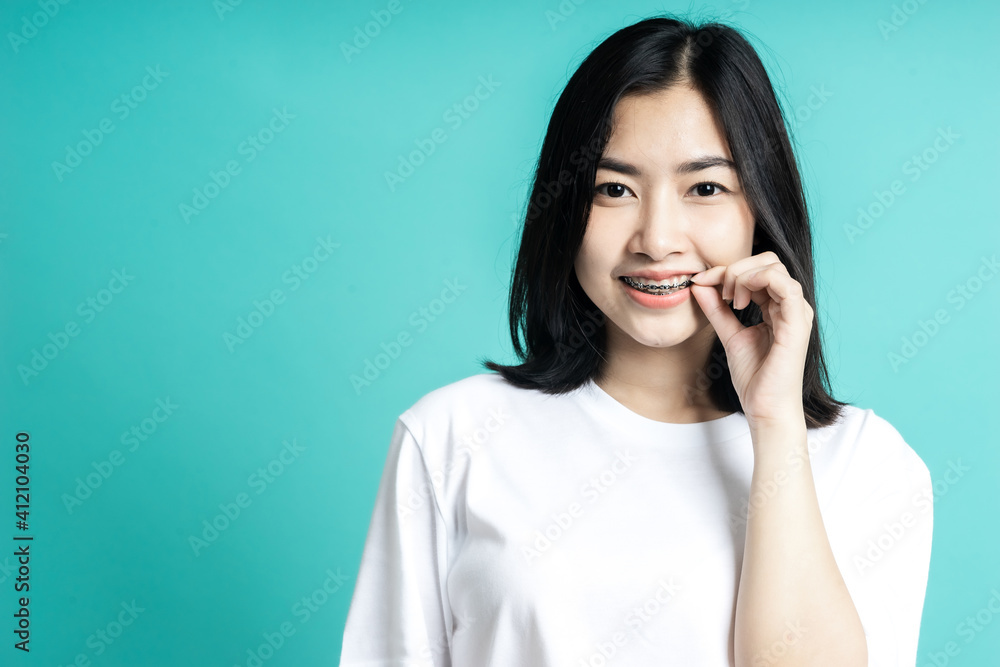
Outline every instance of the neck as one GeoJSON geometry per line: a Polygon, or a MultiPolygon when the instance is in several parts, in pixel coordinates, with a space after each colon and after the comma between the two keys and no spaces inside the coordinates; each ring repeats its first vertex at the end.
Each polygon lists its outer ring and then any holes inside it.
{"type": "Polygon", "coordinates": [[[716,336],[713,327],[709,325],[680,344],[667,347],[650,347],[639,343],[623,332],[609,330],[607,359],[595,380],[600,388],[634,412],[651,419],[671,423],[695,423],[720,418],[731,413],[718,409],[707,392],[711,381],[709,359],[716,336]]]}

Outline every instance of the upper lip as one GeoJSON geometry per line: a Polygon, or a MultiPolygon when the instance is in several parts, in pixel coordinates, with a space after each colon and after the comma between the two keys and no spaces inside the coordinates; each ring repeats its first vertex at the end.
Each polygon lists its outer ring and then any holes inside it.
{"type": "Polygon", "coordinates": [[[701,270],[673,270],[653,271],[648,270],[621,274],[623,277],[645,278],[654,281],[659,281],[681,275],[693,275],[699,273],[701,270]]]}

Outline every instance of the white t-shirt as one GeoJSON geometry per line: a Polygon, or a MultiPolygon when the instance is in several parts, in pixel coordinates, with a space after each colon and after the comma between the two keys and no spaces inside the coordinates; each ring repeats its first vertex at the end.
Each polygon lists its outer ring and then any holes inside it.
{"type": "MultiPolygon", "coordinates": [[[[623,406],[592,381],[565,395],[515,388],[494,373],[481,373],[429,392],[396,421],[345,628],[340,666],[528,667],[641,666],[663,664],[731,667],[735,607],[743,554],[753,456],[748,424],[741,412],[703,423],[673,424],[648,419],[623,406]]],[[[835,557],[868,636],[869,667],[914,666],[930,559],[933,511],[931,478],[925,463],[888,422],[869,411],[848,405],[837,424],[808,431],[809,456],[822,516],[835,557]]],[[[790,625],[784,641],[792,643],[808,629],[790,625]]],[[[786,647],[775,645],[775,660],[786,647]]]]}

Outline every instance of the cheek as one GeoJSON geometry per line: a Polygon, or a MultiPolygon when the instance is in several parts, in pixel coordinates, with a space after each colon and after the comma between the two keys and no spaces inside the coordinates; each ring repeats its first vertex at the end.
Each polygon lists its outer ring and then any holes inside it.
{"type": "Polygon", "coordinates": [[[627,220],[617,219],[610,212],[603,209],[592,211],[581,246],[581,252],[585,251],[592,262],[596,265],[600,263],[609,264],[614,262],[614,256],[617,250],[622,248],[626,241],[621,232],[629,224],[627,220]]]}
{"type": "Polygon", "coordinates": [[[596,304],[604,304],[608,301],[610,292],[608,278],[612,273],[615,267],[613,256],[609,254],[609,247],[606,241],[596,234],[590,234],[592,229],[588,228],[574,263],[577,279],[587,296],[596,304]]]}
{"type": "Polygon", "coordinates": [[[589,289],[590,285],[594,281],[599,269],[599,264],[600,258],[595,252],[595,246],[585,238],[576,258],[575,265],[578,280],[582,286],[589,289]]]}
{"type": "Polygon", "coordinates": [[[593,275],[599,271],[606,260],[600,249],[607,246],[601,236],[601,230],[599,226],[592,223],[587,226],[575,263],[578,275],[593,275]]]}
{"type": "Polygon", "coordinates": [[[707,213],[698,223],[697,230],[693,235],[699,248],[704,252],[706,259],[719,259],[713,264],[727,264],[751,254],[754,226],[748,214],[730,209],[707,213]]]}

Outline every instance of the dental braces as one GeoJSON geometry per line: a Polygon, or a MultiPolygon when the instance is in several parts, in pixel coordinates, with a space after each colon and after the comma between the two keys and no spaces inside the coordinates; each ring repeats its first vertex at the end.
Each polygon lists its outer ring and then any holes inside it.
{"type": "Polygon", "coordinates": [[[636,289],[654,291],[665,291],[681,289],[694,284],[689,278],[680,283],[672,285],[647,285],[643,283],[639,283],[626,276],[622,278],[627,284],[636,289]]]}

